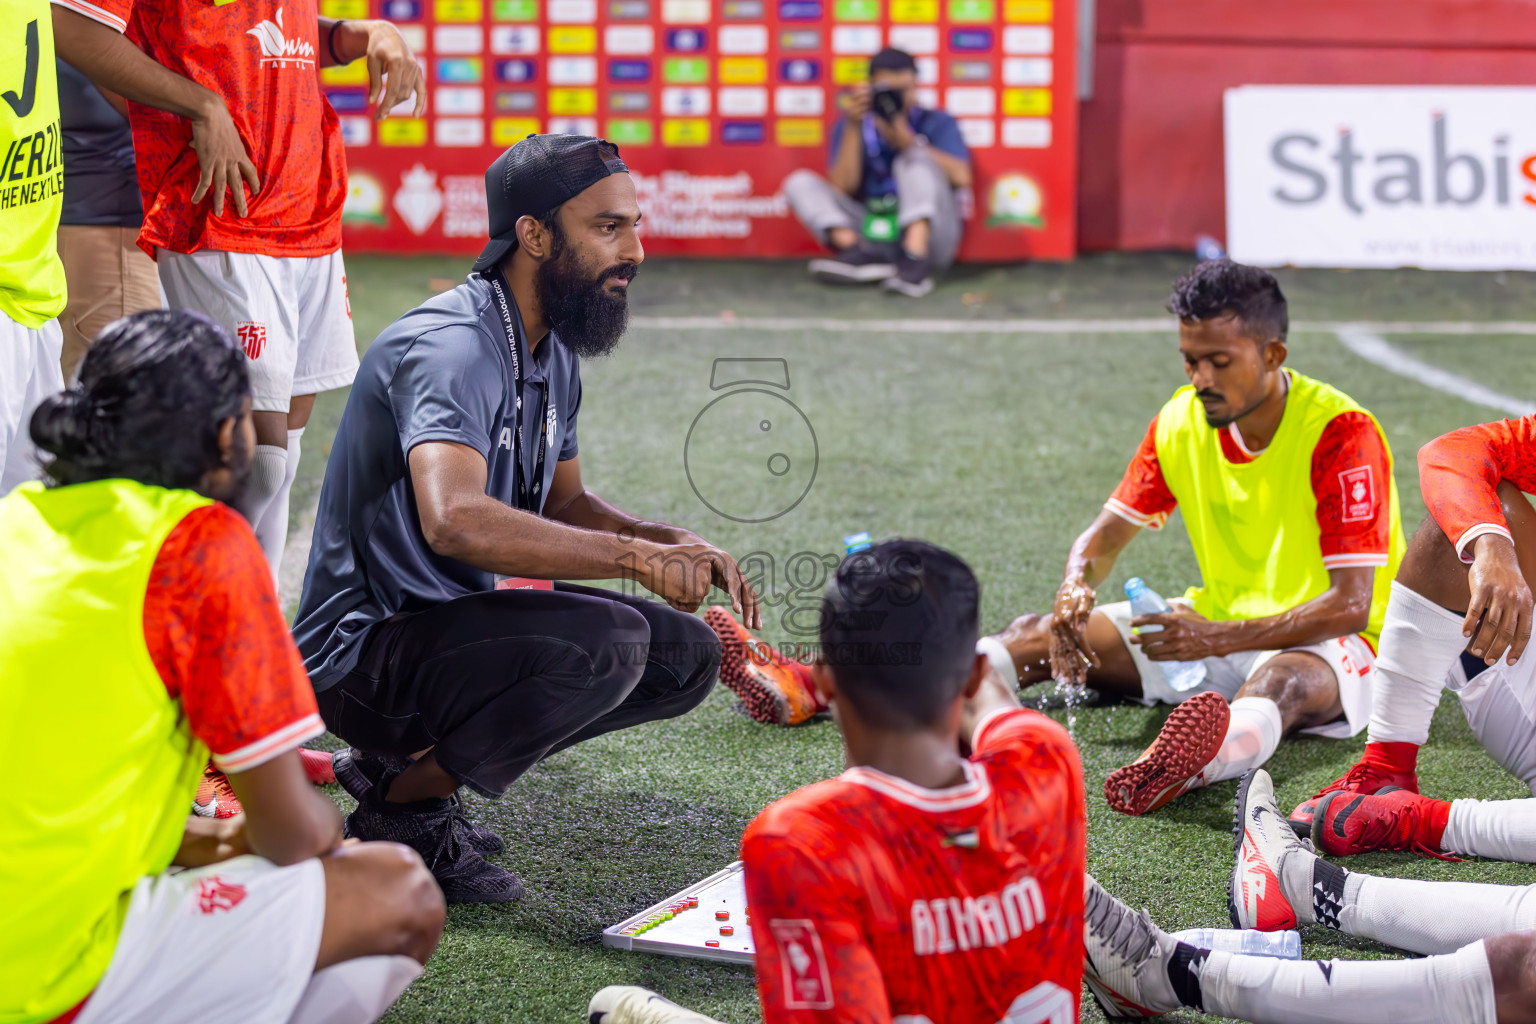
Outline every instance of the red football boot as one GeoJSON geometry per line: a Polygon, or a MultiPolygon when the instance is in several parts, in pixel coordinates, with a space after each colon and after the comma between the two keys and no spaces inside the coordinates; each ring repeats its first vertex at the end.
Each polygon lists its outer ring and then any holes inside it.
{"type": "Polygon", "coordinates": [[[1105,797],[1110,807],[1127,815],[1138,816],[1159,808],[1183,793],[1202,784],[1202,771],[1220,751],[1230,720],[1229,704],[1221,694],[1207,691],[1177,705],[1169,715],[1157,738],[1136,761],[1109,774],[1104,785],[1105,797]]]}
{"type": "Polygon", "coordinates": [[[244,812],[243,808],[230,786],[227,776],[213,766],[211,762],[206,767],[193,800],[192,811],[195,815],[222,819],[231,818],[244,812]]]}
{"type": "Polygon", "coordinates": [[[769,644],[755,637],[722,606],[712,606],[704,612],[704,620],[719,637],[722,647],[720,681],[740,698],[750,717],[765,724],[796,725],[827,709],[816,693],[808,667],[784,656],[769,644]]]}
{"type": "Polygon", "coordinates": [[[330,752],[301,748],[298,752],[307,778],[313,785],[326,785],[337,781],[332,763],[332,756],[330,752]]]}
{"type": "Polygon", "coordinates": [[[1317,804],[1311,835],[1312,842],[1321,851],[1333,856],[1345,856],[1380,850],[1413,852],[1442,859],[1453,860],[1440,852],[1440,844],[1447,824],[1451,806],[1450,802],[1431,798],[1405,790],[1395,790],[1379,795],[1338,791],[1325,795],[1317,804]]]}
{"type": "Polygon", "coordinates": [[[1417,745],[1403,742],[1368,742],[1361,759],[1342,776],[1299,805],[1291,812],[1290,819],[1294,824],[1309,827],[1313,821],[1315,810],[1322,798],[1331,793],[1338,792],[1376,794],[1386,787],[1394,787],[1414,793],[1419,791],[1416,774],[1417,745]]]}

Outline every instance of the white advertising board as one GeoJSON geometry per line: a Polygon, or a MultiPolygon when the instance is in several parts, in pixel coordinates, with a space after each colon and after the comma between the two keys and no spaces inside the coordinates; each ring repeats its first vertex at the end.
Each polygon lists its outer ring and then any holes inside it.
{"type": "Polygon", "coordinates": [[[1536,88],[1464,86],[1245,86],[1227,90],[1224,103],[1227,246],[1234,260],[1253,264],[1334,267],[1416,267],[1459,270],[1536,269],[1536,88]]]}

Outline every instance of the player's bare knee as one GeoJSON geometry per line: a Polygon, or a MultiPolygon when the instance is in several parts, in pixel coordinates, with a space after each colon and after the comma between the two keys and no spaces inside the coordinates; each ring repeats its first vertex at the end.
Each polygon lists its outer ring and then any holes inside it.
{"type": "Polygon", "coordinates": [[[1329,720],[1339,704],[1336,681],[1312,670],[1310,666],[1277,660],[1263,666],[1243,684],[1234,698],[1253,697],[1269,699],[1277,705],[1286,728],[1316,724],[1329,720]]]}
{"type": "Polygon", "coordinates": [[[409,956],[424,964],[435,948],[444,928],[446,907],[442,891],[417,852],[409,847],[393,843],[376,843],[378,864],[381,875],[380,894],[386,894],[391,919],[380,933],[388,948],[380,951],[387,954],[409,956]]]}
{"type": "Polygon", "coordinates": [[[1500,1024],[1515,1024],[1519,1021],[1536,1020],[1530,1008],[1536,1005],[1536,932],[1522,932],[1496,936],[1484,940],[1484,949],[1487,956],[1499,1013],[1500,1024]]]}

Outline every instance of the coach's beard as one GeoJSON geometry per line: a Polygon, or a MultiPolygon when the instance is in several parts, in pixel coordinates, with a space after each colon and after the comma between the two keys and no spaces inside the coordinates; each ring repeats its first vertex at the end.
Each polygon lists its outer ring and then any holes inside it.
{"type": "Polygon", "coordinates": [[[587,277],[576,263],[572,248],[566,248],[564,252],[540,265],[535,278],[535,290],[541,308],[552,329],[566,347],[582,359],[601,357],[612,352],[628,327],[627,289],[612,293],[606,287],[607,282],[615,278],[629,281],[639,269],[634,263],[607,267],[594,277],[587,277]]]}

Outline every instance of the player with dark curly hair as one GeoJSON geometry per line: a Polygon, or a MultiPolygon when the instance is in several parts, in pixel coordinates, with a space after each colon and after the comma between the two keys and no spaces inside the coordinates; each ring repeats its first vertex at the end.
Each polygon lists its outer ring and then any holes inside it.
{"type": "Polygon", "coordinates": [[[1176,283],[1167,308],[1178,317],[1179,349],[1190,384],[1178,390],[1153,419],[1122,480],[1092,524],[1073,543],[1052,613],[1023,616],[985,644],[1001,671],[1025,684],[1056,677],[1129,699],[1177,704],[1157,739],[1137,761],[1110,774],[1104,787],[1109,805],[1129,815],[1147,813],[1190,789],[1236,777],[1268,760],[1283,736],[1299,730],[1345,738],[1364,728],[1371,714],[1372,663],[1393,576],[1405,549],[1388,443],[1375,417],[1335,388],[1287,368],[1288,308],[1279,284],[1269,272],[1222,259],[1200,263],[1176,283]],[[1160,527],[1180,508],[1203,579],[1165,614],[1134,616],[1128,602],[1096,605],[1095,589],[1107,579],[1120,553],[1140,530],[1160,527]],[[1193,666],[1177,674],[1194,684],[1175,689],[1163,669],[1172,662],[1193,666]]]}

